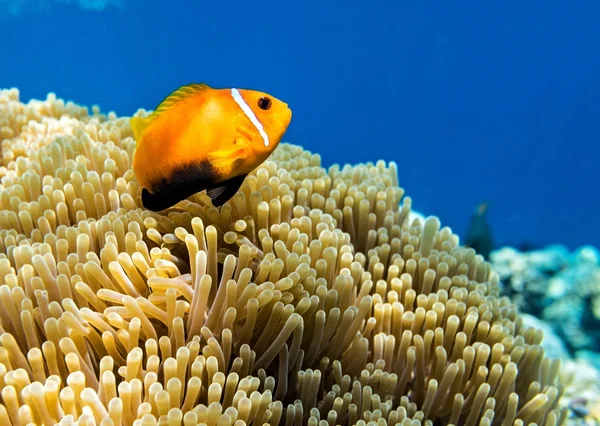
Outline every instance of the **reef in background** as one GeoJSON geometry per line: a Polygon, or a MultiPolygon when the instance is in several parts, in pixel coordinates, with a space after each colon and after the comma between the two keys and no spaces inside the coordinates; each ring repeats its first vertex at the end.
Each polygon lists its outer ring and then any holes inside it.
{"type": "Polygon", "coordinates": [[[597,249],[589,246],[583,247],[571,253],[564,246],[554,245],[544,249],[522,252],[509,247],[494,251],[491,255],[491,261],[495,271],[499,273],[503,288],[503,293],[509,296],[518,305],[520,310],[533,315],[549,323],[561,339],[566,343],[568,351],[574,356],[587,358],[600,369],[600,254],[597,249]]]}
{"type": "Polygon", "coordinates": [[[319,157],[295,145],[281,144],[270,158],[247,178],[239,192],[218,211],[203,192],[158,215],[140,207],[140,191],[130,166],[135,145],[127,119],[88,110],[50,95],[47,100],[21,103],[16,89],[0,92],[0,131],[2,153],[0,211],[0,422],[23,424],[128,424],[241,425],[246,424],[471,425],[556,425],[567,420],[562,386],[574,377],[560,368],[560,362],[544,357],[541,330],[525,325],[514,303],[500,295],[499,277],[479,254],[458,244],[458,238],[435,217],[410,220],[411,200],[397,184],[397,164],[381,162],[323,169],[319,157]]]}
{"type": "Polygon", "coordinates": [[[552,357],[559,357],[566,361],[563,369],[573,371],[577,378],[573,380],[570,394],[574,414],[587,419],[594,424],[600,424],[600,254],[597,248],[589,246],[582,247],[570,253],[563,245],[555,245],[544,248],[528,251],[520,251],[508,246],[492,252],[490,258],[494,270],[499,273],[502,286],[502,294],[509,296],[517,305],[527,324],[544,330],[544,346],[548,355],[552,357]]]}

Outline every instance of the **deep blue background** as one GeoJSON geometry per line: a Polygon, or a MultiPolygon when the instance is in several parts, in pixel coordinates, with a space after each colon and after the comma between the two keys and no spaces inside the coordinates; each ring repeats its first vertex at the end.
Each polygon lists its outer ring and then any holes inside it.
{"type": "Polygon", "coordinates": [[[325,165],[394,159],[400,165],[400,181],[419,211],[440,216],[443,222],[462,235],[472,210],[483,200],[491,202],[490,219],[498,242],[564,243],[572,247],[584,244],[600,245],[598,165],[600,154],[600,4],[599,0],[525,1],[406,1],[356,0],[175,1],[128,1],[124,10],[83,11],[72,5],[58,5],[45,11],[12,16],[0,7],[0,87],[19,86],[23,100],[44,97],[49,92],[81,104],[98,104],[104,109],[130,116],[139,107],[151,109],[173,89],[188,82],[204,82],[216,87],[243,87],[266,91],[288,102],[294,111],[293,120],[285,139],[321,154],[325,165]]]}

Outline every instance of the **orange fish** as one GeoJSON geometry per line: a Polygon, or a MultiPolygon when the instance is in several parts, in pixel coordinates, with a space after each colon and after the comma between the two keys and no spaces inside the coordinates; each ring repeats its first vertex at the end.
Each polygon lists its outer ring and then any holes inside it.
{"type": "Polygon", "coordinates": [[[164,99],[152,114],[145,118],[133,117],[130,122],[137,144],[133,159],[133,170],[142,189],[142,203],[144,207],[154,211],[164,210],[205,189],[215,207],[220,207],[235,195],[247,175],[268,158],[279,143],[290,123],[292,113],[287,104],[263,92],[241,89],[215,89],[203,84],[192,84],[181,87],[164,99]]]}

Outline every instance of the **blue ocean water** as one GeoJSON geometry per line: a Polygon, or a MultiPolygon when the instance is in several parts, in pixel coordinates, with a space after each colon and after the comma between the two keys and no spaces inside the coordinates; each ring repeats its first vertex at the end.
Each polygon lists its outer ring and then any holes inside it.
{"type": "Polygon", "coordinates": [[[461,235],[472,211],[481,200],[490,202],[489,218],[498,244],[528,242],[540,245],[559,242],[572,248],[585,244],[600,245],[600,227],[597,223],[600,145],[600,4],[597,0],[504,2],[356,1],[234,1],[222,2],[121,0],[121,7],[83,9],[72,2],[0,0],[0,87],[19,87],[23,100],[45,97],[50,90],[65,99],[130,116],[139,107],[151,109],[175,88],[194,81],[218,87],[243,87],[266,91],[288,102],[295,113],[285,140],[322,154],[324,165],[385,160],[399,163],[400,182],[414,201],[415,210],[435,215],[461,235]]]}

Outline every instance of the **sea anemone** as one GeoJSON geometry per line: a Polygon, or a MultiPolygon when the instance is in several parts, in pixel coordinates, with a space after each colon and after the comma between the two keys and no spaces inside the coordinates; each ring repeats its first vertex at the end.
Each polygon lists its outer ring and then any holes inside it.
{"type": "Polygon", "coordinates": [[[320,157],[294,145],[283,144],[246,179],[239,192],[219,211],[202,192],[159,214],[141,208],[139,187],[130,166],[135,144],[127,118],[87,109],[50,96],[44,101],[20,102],[17,89],[0,91],[0,137],[2,141],[0,217],[0,418],[5,424],[206,425],[280,424],[293,425],[442,425],[553,425],[562,423],[566,412],[558,407],[563,388],[557,383],[559,362],[544,357],[539,330],[524,327],[513,302],[499,296],[498,276],[476,251],[459,246],[458,237],[435,217],[409,220],[411,200],[398,185],[396,162],[322,168],[320,157]]]}

